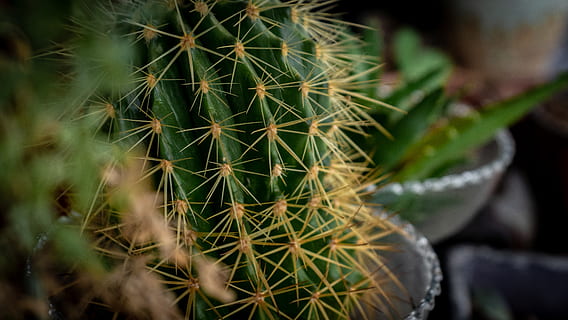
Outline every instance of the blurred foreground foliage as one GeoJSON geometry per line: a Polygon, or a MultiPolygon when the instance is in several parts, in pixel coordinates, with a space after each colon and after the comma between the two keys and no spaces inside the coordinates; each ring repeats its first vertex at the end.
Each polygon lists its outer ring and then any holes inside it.
{"type": "Polygon", "coordinates": [[[55,286],[53,266],[63,268],[72,267],[94,276],[102,274],[104,267],[90,248],[88,239],[80,236],[81,230],[73,223],[74,215],[71,206],[84,207],[89,205],[104,163],[110,159],[113,152],[112,147],[93,135],[94,124],[70,111],[78,106],[94,103],[85,97],[93,95],[86,88],[101,87],[101,83],[110,82],[110,77],[122,77],[120,68],[116,68],[129,53],[118,43],[109,43],[105,50],[125,50],[121,55],[102,64],[114,72],[107,79],[93,76],[93,68],[79,63],[88,52],[78,52],[71,57],[70,51],[83,46],[97,34],[84,34],[78,39],[67,38],[74,23],[68,19],[81,10],[75,0],[54,1],[0,1],[0,73],[3,81],[0,87],[0,246],[0,319],[46,318],[48,314],[48,297],[55,286]]]}

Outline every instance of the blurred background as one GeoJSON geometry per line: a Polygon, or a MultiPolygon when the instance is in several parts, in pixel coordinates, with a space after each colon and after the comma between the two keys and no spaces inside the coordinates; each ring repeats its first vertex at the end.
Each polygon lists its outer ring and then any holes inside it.
{"type": "MultiPolygon", "coordinates": [[[[568,319],[568,92],[563,92],[536,107],[526,116],[509,128],[515,144],[514,158],[487,201],[468,224],[453,235],[433,244],[442,264],[444,278],[441,296],[436,299],[436,306],[429,319],[568,319]]],[[[453,65],[447,91],[462,90],[462,100],[475,108],[513,95],[551,78],[568,69],[568,0],[527,0],[381,1],[341,0],[334,10],[343,14],[344,19],[353,22],[362,22],[370,18],[379,21],[385,41],[385,82],[397,77],[392,58],[392,37],[400,28],[411,28],[419,34],[424,45],[436,49],[450,57],[453,65]]]]}

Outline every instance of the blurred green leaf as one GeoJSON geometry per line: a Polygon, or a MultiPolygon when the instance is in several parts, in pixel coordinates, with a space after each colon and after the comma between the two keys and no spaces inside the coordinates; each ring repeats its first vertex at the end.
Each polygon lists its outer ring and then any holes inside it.
{"type": "Polygon", "coordinates": [[[500,291],[494,288],[473,288],[471,295],[472,295],[472,302],[475,314],[480,317],[487,320],[510,320],[514,319],[513,311],[507,300],[500,291]]]}
{"type": "MultiPolygon", "coordinates": [[[[351,54],[360,57],[353,60],[357,62],[353,65],[353,73],[356,77],[356,81],[359,85],[358,92],[364,94],[367,98],[379,100],[378,93],[378,86],[382,72],[381,60],[384,44],[378,19],[368,19],[365,25],[369,27],[364,29],[360,32],[361,42],[351,46],[351,54]]],[[[360,98],[354,97],[354,101],[362,105],[369,105],[369,101],[360,98]]]]}
{"type": "Polygon", "coordinates": [[[98,256],[91,248],[91,241],[81,234],[78,228],[66,225],[62,223],[58,223],[53,231],[50,235],[54,244],[57,253],[62,262],[70,266],[75,266],[92,274],[101,274],[105,272],[105,268],[98,256]]]}
{"type": "Polygon", "coordinates": [[[403,28],[395,33],[393,43],[394,58],[397,68],[405,81],[411,81],[421,77],[432,70],[435,69],[443,71],[438,73],[436,77],[431,79],[422,89],[428,91],[444,85],[448,78],[452,67],[452,63],[448,56],[438,50],[423,45],[419,34],[411,28],[403,28]]]}

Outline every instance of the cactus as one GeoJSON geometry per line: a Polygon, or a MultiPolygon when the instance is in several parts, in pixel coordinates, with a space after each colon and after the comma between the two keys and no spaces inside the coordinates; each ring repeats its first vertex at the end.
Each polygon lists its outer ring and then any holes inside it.
{"type": "MultiPolygon", "coordinates": [[[[381,259],[381,250],[392,250],[385,237],[398,230],[389,221],[376,217],[360,198],[364,185],[373,177],[364,164],[370,159],[349,137],[348,132],[363,132],[364,126],[375,126],[360,102],[382,104],[353,91],[365,74],[378,68],[352,75],[353,59],[362,57],[351,53],[361,44],[349,31],[350,26],[320,9],[327,3],[316,1],[149,1],[130,1],[103,9],[104,22],[99,38],[112,37],[130,41],[135,53],[131,58],[134,79],[128,90],[98,89],[93,109],[83,108],[78,113],[96,116],[111,142],[140,155],[136,168],[109,167],[99,193],[88,210],[84,211],[84,228],[99,237],[96,245],[111,266],[125,263],[123,270],[137,256],[146,256],[145,267],[174,297],[167,300],[178,306],[185,318],[312,319],[345,318],[377,308],[386,315],[395,316],[387,287],[400,285],[381,259]],[[144,210],[151,212],[143,220],[132,217],[144,210]],[[163,217],[153,226],[147,226],[157,215],[163,217]]],[[[99,299],[97,305],[105,305],[114,312],[108,299],[99,299]]]]}

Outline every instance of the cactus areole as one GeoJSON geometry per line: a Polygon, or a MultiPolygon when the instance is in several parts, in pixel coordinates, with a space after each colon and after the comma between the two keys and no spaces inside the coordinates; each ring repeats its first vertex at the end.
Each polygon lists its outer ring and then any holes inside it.
{"type": "MultiPolygon", "coordinates": [[[[148,269],[163,279],[165,290],[175,293],[174,306],[187,318],[218,319],[344,319],[367,308],[380,309],[388,315],[391,298],[383,289],[384,282],[396,282],[389,274],[381,259],[380,251],[387,247],[382,238],[395,229],[389,223],[374,216],[358,197],[366,176],[362,162],[367,158],[345,132],[360,132],[368,120],[363,106],[352,101],[350,88],[357,84],[357,75],[352,75],[354,59],[363,58],[352,53],[359,41],[349,33],[347,25],[328,13],[318,11],[326,3],[317,1],[137,1],[126,1],[126,10],[116,10],[117,22],[107,34],[117,33],[127,41],[131,40],[136,53],[132,59],[134,82],[127,92],[108,95],[114,109],[106,127],[113,141],[141,154],[145,164],[142,180],[151,180],[156,191],[154,203],[163,216],[165,224],[176,234],[176,247],[190,257],[182,262],[171,257],[150,259],[148,269]],[[232,294],[216,294],[203,267],[204,261],[213,261],[212,268],[224,271],[221,290],[232,294]]],[[[151,254],[159,244],[138,245],[138,253],[151,254]]]]}

